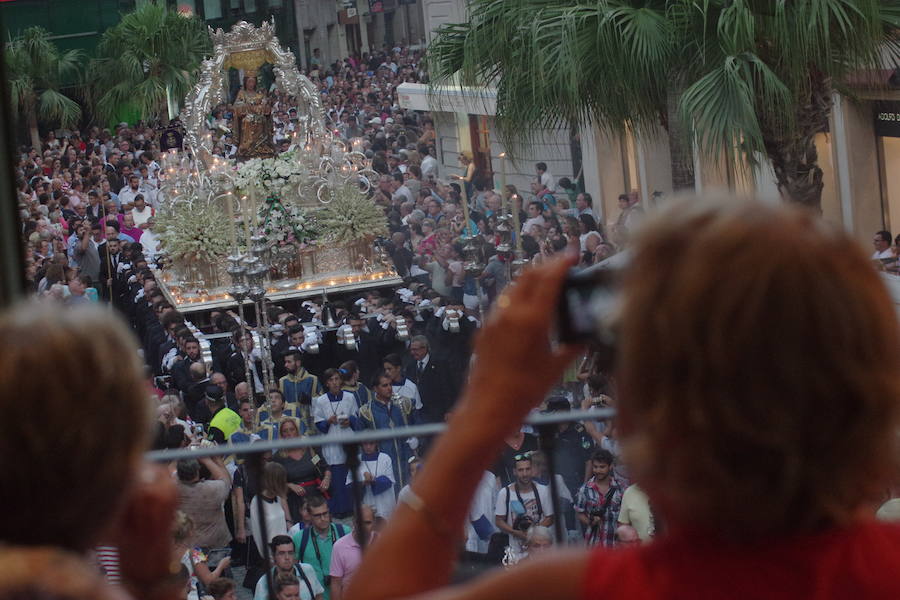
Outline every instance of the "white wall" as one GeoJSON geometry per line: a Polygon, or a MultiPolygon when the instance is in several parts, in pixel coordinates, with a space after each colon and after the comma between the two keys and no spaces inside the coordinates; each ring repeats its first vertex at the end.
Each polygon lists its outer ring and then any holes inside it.
{"type": "Polygon", "coordinates": [[[422,0],[422,12],[424,21],[426,42],[430,44],[437,28],[444,24],[448,23],[463,22],[465,19],[465,8],[463,0],[422,0]]]}

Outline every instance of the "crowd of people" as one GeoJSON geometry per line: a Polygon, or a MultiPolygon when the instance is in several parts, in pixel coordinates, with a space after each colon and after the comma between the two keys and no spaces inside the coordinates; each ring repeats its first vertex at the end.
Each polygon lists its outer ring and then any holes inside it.
{"type": "MultiPolygon", "coordinates": [[[[531,410],[569,410],[572,404],[552,383],[586,351],[581,345],[550,344],[556,305],[574,253],[528,270],[498,301],[473,349],[478,356],[448,420],[448,430],[435,441],[403,439],[360,444],[356,477],[366,498],[351,525],[337,511],[351,481],[342,447],[329,448],[331,432],[377,426],[378,414],[423,417],[419,404],[393,387],[415,389],[403,374],[403,358],[384,356],[368,402],[350,360],[315,377],[305,371],[307,333],[284,357],[286,373],[278,389],[258,388],[255,375],[231,386],[225,373],[203,386],[201,403],[173,386],[162,396],[152,390],[124,322],[91,305],[62,312],[49,303],[29,303],[0,316],[0,335],[14,340],[0,364],[5,413],[0,448],[6,458],[0,500],[12,516],[0,523],[0,595],[17,598],[235,598],[241,583],[256,597],[378,600],[401,597],[477,599],[528,596],[539,599],[621,597],[795,598],[815,591],[821,598],[891,598],[899,593],[895,577],[900,529],[872,519],[896,479],[898,325],[894,305],[865,253],[845,234],[830,230],[807,211],[750,203],[697,202],[671,208],[641,231],[620,290],[624,300],[618,328],[616,386],[587,367],[588,405],[616,405],[616,423],[563,424],[540,432],[544,448],[520,425],[531,410]],[[282,439],[313,434],[322,445],[246,454],[228,441],[246,441],[266,420],[282,439]],[[474,544],[469,554],[515,566],[446,590],[460,546],[474,544]],[[573,487],[574,538],[582,536],[592,551],[545,552],[568,541],[554,538],[553,527],[569,510],[548,491],[573,487]],[[147,445],[178,448],[195,443],[209,452],[155,467],[142,462],[147,445]],[[405,483],[394,479],[393,453],[407,456],[405,483]],[[228,573],[242,559],[249,575],[239,584],[228,573]],[[502,557],[490,551],[502,535],[510,544],[502,557]],[[195,419],[181,404],[205,408],[207,417],[195,419]],[[148,394],[159,409],[156,422],[149,417],[148,394]],[[93,549],[99,573],[84,558],[93,549]],[[20,398],[40,398],[39,411],[20,398]],[[627,470],[616,454],[626,446],[627,470]],[[735,261],[758,268],[728,269],[735,261]],[[632,470],[642,487],[629,483],[632,470]]],[[[177,311],[140,298],[148,329],[179,327],[177,311]]],[[[431,366],[428,336],[410,339],[408,375],[431,366]]],[[[229,358],[251,350],[251,339],[237,322],[229,358]]],[[[173,368],[197,354],[191,338],[175,343],[173,368]]]]}
{"type": "MultiPolygon", "coordinates": [[[[263,599],[270,579],[278,590],[299,585],[299,597],[339,596],[359,561],[359,540],[351,535],[351,476],[343,448],[326,443],[331,434],[444,421],[453,410],[473,361],[472,341],[488,307],[509,283],[510,268],[498,251],[504,205],[518,211],[521,228],[510,237],[536,265],[577,245],[582,265],[594,264],[621,249],[643,213],[636,194],[620,197],[621,217],[607,229],[594,216],[591,196],[565,177],[558,180],[539,162],[530,190],[494,190],[491,174],[478,172],[470,153],[460,153],[460,175],[441,173],[436,157],[434,124],[428,114],[399,108],[396,89],[401,82],[425,80],[421,53],[397,48],[316,68],[311,74],[337,136],[356,140],[380,176],[371,199],[384,208],[391,235],[384,243],[404,286],[347,297],[324,304],[308,301],[290,308],[272,305],[267,315],[272,376],[262,364],[261,341],[233,311],[213,311],[203,332],[169,302],[156,277],[157,260],[164,252],[154,234],[154,216],[160,202],[160,128],[146,124],[47,135],[42,148],[23,148],[16,167],[27,277],[32,293],[71,307],[101,302],[113,307],[108,318],[124,318],[137,338],[158,421],[151,446],[158,449],[320,435],[322,445],[265,455],[260,465],[232,455],[170,464],[170,475],[178,483],[180,511],[174,536],[178,560],[184,563],[192,596],[202,593],[219,599],[235,592],[227,577],[232,564],[245,564],[249,574],[243,583],[263,599]],[[462,235],[474,238],[484,270],[476,275],[463,268],[462,235]],[[265,545],[275,561],[272,579],[262,577],[265,545]],[[262,539],[257,514],[266,514],[268,539],[262,539]],[[463,223],[462,201],[469,201],[469,223],[463,223]],[[289,542],[293,558],[288,569],[285,554],[289,542]]],[[[651,538],[655,530],[646,500],[620,463],[615,426],[601,421],[560,425],[554,454],[542,452],[536,432],[527,427],[509,438],[495,467],[484,473],[468,528],[467,553],[483,562],[513,564],[554,544],[582,543],[607,546],[651,538]],[[549,459],[558,477],[559,498],[549,498],[549,459]],[[562,519],[566,540],[554,539],[553,520],[562,519]]],[[[382,528],[420,468],[432,439],[400,438],[361,446],[357,476],[364,486],[365,521],[382,528]]],[[[576,362],[541,411],[612,406],[615,388],[586,356],[576,362]]],[[[273,145],[288,151],[296,118],[292,99],[273,91],[273,145]]],[[[233,157],[231,105],[214,109],[209,121],[219,153],[233,157]]],[[[97,563],[112,582],[119,577],[115,544],[96,546],[97,563]]]]}
{"type": "MultiPolygon", "coordinates": [[[[598,221],[591,195],[568,178],[555,178],[542,161],[536,164],[530,190],[495,189],[492,173],[480,173],[470,153],[459,153],[460,174],[442,173],[436,158],[434,123],[427,114],[398,107],[396,88],[401,82],[425,80],[419,52],[396,48],[315,68],[311,74],[336,135],[357,142],[380,176],[371,199],[384,209],[391,236],[382,242],[404,282],[401,288],[355,294],[324,304],[308,301],[290,306],[271,305],[266,316],[270,338],[262,340],[233,311],[212,311],[204,332],[169,302],[153,271],[161,251],[153,232],[155,210],[159,205],[159,130],[144,124],[47,136],[42,148],[23,148],[17,167],[27,278],[34,294],[71,306],[108,302],[137,336],[158,420],[152,446],[157,449],[318,436],[322,445],[264,454],[259,464],[224,449],[222,458],[178,461],[169,470],[179,489],[179,515],[173,543],[188,575],[190,593],[223,598],[236,592],[228,568],[240,563],[249,569],[243,584],[262,600],[271,581],[279,598],[285,588],[303,598],[339,597],[359,563],[360,544],[388,521],[419,471],[433,440],[410,437],[362,444],[356,462],[326,438],[343,432],[387,429],[444,421],[453,412],[473,361],[472,342],[486,312],[510,283],[510,255],[498,252],[505,224],[504,206],[518,212],[519,229],[507,237],[536,266],[578,248],[576,263],[588,267],[624,249],[645,215],[637,192],[621,195],[615,222],[598,221]],[[352,532],[351,462],[358,463],[356,478],[362,482],[366,532],[352,532]],[[463,235],[476,246],[481,272],[465,269],[463,235]],[[270,347],[271,365],[264,365],[260,345],[270,347]],[[462,202],[468,202],[469,222],[463,222],[462,202]],[[267,548],[275,563],[263,564],[267,548]],[[265,515],[264,540],[259,515],[265,515]]],[[[560,424],[548,455],[537,432],[526,426],[505,436],[498,460],[480,475],[467,520],[465,550],[474,561],[512,565],[555,545],[624,546],[650,541],[662,527],[622,459],[618,423],[599,420],[560,424]],[[550,472],[556,475],[557,498],[551,497],[550,472]],[[555,539],[558,520],[565,539],[555,539]]],[[[576,360],[537,410],[551,412],[616,406],[616,385],[587,351],[576,360]]],[[[273,91],[273,146],[289,151],[297,116],[293,100],[273,91]]],[[[234,157],[230,105],[215,109],[209,121],[219,153],[234,157]]],[[[886,270],[896,270],[897,249],[888,231],[876,233],[872,260],[886,270]]],[[[118,574],[115,545],[99,544],[96,558],[110,581],[118,574]]]]}

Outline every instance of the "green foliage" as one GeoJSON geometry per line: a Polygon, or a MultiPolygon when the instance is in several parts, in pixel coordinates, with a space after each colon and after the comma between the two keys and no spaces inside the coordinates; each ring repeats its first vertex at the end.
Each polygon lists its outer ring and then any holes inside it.
{"type": "Polygon", "coordinates": [[[81,117],[81,110],[78,103],[62,94],[59,90],[64,83],[77,77],[83,57],[79,50],[70,50],[62,53],[51,40],[49,32],[39,27],[30,27],[6,45],[6,57],[12,108],[16,114],[23,113],[45,123],[67,127],[73,127],[81,117]]]}
{"type": "Polygon", "coordinates": [[[148,119],[165,114],[167,87],[175,98],[183,98],[190,90],[195,81],[197,71],[203,58],[211,51],[211,44],[202,21],[194,16],[189,17],[166,9],[164,2],[146,2],[133,12],[125,15],[119,23],[105,32],[97,49],[97,56],[88,66],[87,79],[98,116],[103,119],[112,119],[120,106],[127,102],[133,104],[139,113],[148,119]]]}
{"type": "Polygon", "coordinates": [[[527,141],[538,130],[591,122],[610,132],[621,132],[628,122],[638,133],[656,127],[665,118],[667,94],[677,90],[678,117],[693,125],[702,152],[713,155],[732,150],[738,142],[747,153],[766,152],[763,130],[777,130],[788,138],[797,126],[797,111],[809,104],[810,95],[827,85],[841,90],[849,75],[858,69],[894,66],[900,51],[896,30],[900,23],[900,0],[469,0],[469,23],[444,25],[429,49],[429,68],[434,86],[457,83],[479,86],[495,84],[500,135],[510,146],[527,141]]]}

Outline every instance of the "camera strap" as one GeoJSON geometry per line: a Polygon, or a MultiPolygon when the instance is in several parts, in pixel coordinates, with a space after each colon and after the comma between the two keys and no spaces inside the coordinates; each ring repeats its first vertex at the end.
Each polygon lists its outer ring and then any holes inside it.
{"type": "MultiPolygon", "coordinates": [[[[536,521],[542,520],[543,516],[543,510],[539,492],[538,491],[537,486],[533,480],[531,484],[537,507],[538,514],[537,515],[536,521]]],[[[522,504],[523,508],[525,507],[525,503],[519,491],[516,483],[510,484],[516,493],[518,501],[522,504]]],[[[509,490],[508,493],[508,504],[509,502],[509,490]]]]}
{"type": "Polygon", "coordinates": [[[305,573],[303,568],[299,565],[295,565],[295,570],[307,587],[309,591],[311,598],[316,598],[310,581],[305,573]]]}
{"type": "MultiPolygon", "coordinates": [[[[310,538],[312,542],[317,561],[324,571],[324,567],[320,551],[317,540],[317,534],[312,529],[314,528],[308,528],[310,538]]],[[[335,524],[333,523],[329,527],[332,546],[336,540],[335,524]]],[[[303,558],[301,553],[301,560],[303,558]]]]}

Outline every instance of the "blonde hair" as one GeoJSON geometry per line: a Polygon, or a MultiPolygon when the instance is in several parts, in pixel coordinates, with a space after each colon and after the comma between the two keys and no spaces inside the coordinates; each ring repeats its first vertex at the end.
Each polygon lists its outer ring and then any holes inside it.
{"type": "Polygon", "coordinates": [[[58,546],[78,551],[91,547],[117,512],[134,477],[141,452],[147,449],[152,414],[143,385],[136,341],[110,313],[94,307],[65,310],[39,303],[28,303],[0,315],[0,338],[7,341],[0,364],[0,402],[5,410],[0,425],[0,456],[5,457],[0,490],[0,504],[11,518],[1,520],[0,539],[9,544],[58,546]]]}
{"type": "Polygon", "coordinates": [[[195,526],[193,521],[187,514],[178,509],[175,513],[173,523],[173,540],[176,545],[189,545],[192,537],[194,534],[195,526]]]}
{"type": "Polygon", "coordinates": [[[810,531],[850,521],[855,510],[878,494],[891,472],[900,394],[900,336],[892,301],[861,248],[844,233],[828,227],[820,218],[801,210],[749,202],[695,203],[676,205],[647,226],[635,243],[634,258],[625,279],[619,371],[621,427],[627,460],[661,512],[674,523],[712,528],[732,538],[753,538],[776,532],[810,531]]]}

